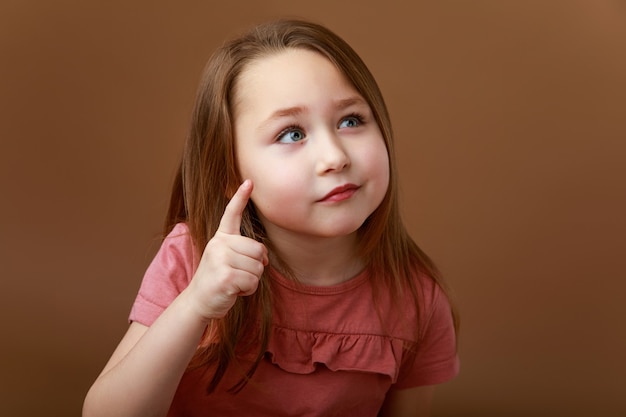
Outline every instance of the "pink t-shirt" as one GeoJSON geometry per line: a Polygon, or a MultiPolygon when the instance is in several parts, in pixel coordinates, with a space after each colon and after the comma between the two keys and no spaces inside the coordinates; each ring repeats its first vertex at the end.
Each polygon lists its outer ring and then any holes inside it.
{"type": "MultiPolygon", "coordinates": [[[[384,316],[382,325],[374,302],[369,272],[365,271],[348,281],[334,286],[317,287],[298,284],[284,277],[272,268],[271,275],[274,298],[281,303],[274,307],[272,333],[266,354],[250,382],[236,395],[226,391],[241,379],[242,371],[231,365],[215,392],[207,396],[206,388],[212,375],[212,369],[187,372],[180,383],[170,410],[169,416],[376,416],[388,391],[441,383],[453,378],[459,370],[455,336],[449,303],[439,287],[428,277],[416,278],[422,290],[421,327],[416,338],[416,309],[410,295],[397,306],[387,294],[379,294],[376,302],[384,316]],[[402,361],[407,343],[417,345],[417,355],[413,362],[402,361]]],[[[186,225],[178,224],[166,239],[146,273],[129,319],[150,326],[191,280],[198,262],[186,225]]],[[[244,372],[251,358],[241,358],[244,372]]]]}

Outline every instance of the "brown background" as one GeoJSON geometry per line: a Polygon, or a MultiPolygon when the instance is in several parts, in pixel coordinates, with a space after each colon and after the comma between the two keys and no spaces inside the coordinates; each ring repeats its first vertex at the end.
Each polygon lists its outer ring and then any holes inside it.
{"type": "Polygon", "coordinates": [[[404,213],[417,242],[436,259],[453,286],[463,319],[461,339],[462,375],[437,391],[435,416],[626,416],[626,251],[626,79],[626,2],[614,0],[562,1],[266,1],[232,1],[219,4],[207,1],[110,1],[106,2],[5,0],[0,6],[0,93],[1,269],[0,416],[78,416],[84,394],[126,329],[126,318],[144,270],[155,251],[173,171],[183,141],[199,75],[208,55],[223,39],[253,23],[279,16],[302,16],[326,24],[348,40],[369,64],[388,101],[397,137],[404,213]]]}

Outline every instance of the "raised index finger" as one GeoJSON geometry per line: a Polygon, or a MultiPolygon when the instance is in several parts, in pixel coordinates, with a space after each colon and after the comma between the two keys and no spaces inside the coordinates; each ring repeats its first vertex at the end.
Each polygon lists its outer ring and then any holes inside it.
{"type": "Polygon", "coordinates": [[[219,232],[230,234],[240,234],[240,230],[242,218],[242,214],[246,206],[251,194],[253,188],[251,180],[246,179],[239,187],[229,202],[226,207],[218,228],[219,232]]]}

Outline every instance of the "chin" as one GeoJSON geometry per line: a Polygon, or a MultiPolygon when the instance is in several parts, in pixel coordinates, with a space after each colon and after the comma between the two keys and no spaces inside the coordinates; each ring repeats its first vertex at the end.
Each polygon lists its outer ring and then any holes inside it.
{"type": "Polygon", "coordinates": [[[339,228],[335,225],[322,229],[318,229],[317,236],[325,238],[335,238],[348,236],[353,234],[357,232],[361,226],[362,226],[363,222],[359,223],[355,223],[349,224],[345,224],[339,228]]]}

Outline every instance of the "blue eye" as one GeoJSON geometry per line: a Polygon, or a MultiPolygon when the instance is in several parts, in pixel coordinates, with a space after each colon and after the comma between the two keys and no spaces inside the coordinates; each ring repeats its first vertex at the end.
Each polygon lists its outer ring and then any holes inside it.
{"type": "Polygon", "coordinates": [[[352,115],[345,118],[340,122],[339,127],[340,128],[354,128],[360,126],[362,123],[362,118],[356,115],[352,115]]]}
{"type": "Polygon", "coordinates": [[[278,137],[278,142],[283,143],[293,143],[298,142],[304,139],[305,135],[303,131],[299,128],[295,127],[290,127],[281,132],[278,137]]]}

